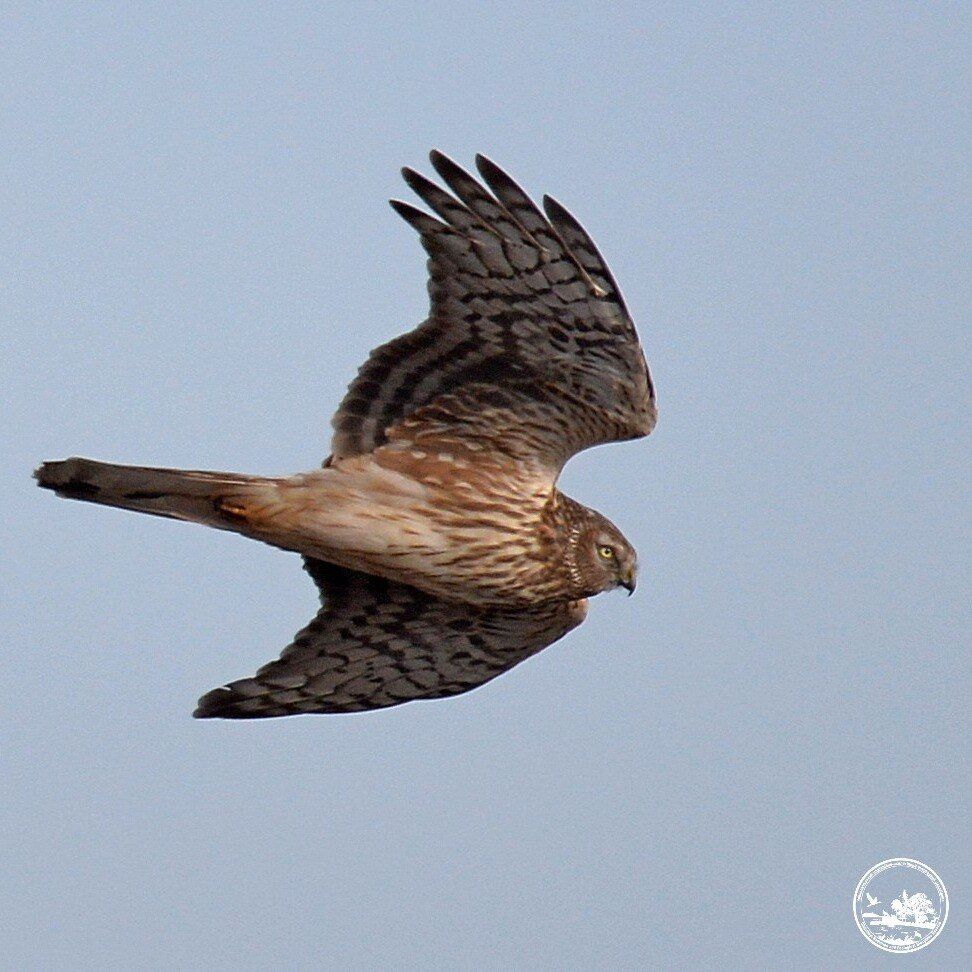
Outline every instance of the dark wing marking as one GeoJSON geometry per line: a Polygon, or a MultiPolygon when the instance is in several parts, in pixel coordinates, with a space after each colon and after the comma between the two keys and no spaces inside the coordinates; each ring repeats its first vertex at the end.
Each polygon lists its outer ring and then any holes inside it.
{"type": "MultiPolygon", "coordinates": [[[[410,168],[402,171],[406,182],[436,215],[430,215],[404,202],[392,201],[395,210],[418,231],[429,256],[430,316],[418,328],[375,350],[351,385],[335,417],[332,447],[335,459],[370,451],[388,441],[392,428],[443,396],[458,395],[475,407],[471,385],[488,394],[491,388],[516,385],[522,390],[524,407],[533,401],[546,429],[548,451],[561,463],[576,451],[598,443],[639,437],[652,431],[656,415],[653,387],[632,320],[611,273],[587,233],[560,204],[545,196],[545,215],[504,171],[481,155],[476,162],[488,189],[441,153],[431,153],[432,164],[452,194],[410,168]]],[[[517,434],[518,428],[493,425],[496,432],[517,434]]]]}
{"type": "Polygon", "coordinates": [[[307,558],[304,565],[321,591],[323,608],[276,660],[262,667],[255,676],[230,683],[203,695],[194,714],[197,718],[261,718],[307,713],[357,712],[396,705],[413,700],[439,698],[466,692],[492,679],[564,635],[584,618],[585,604],[554,605],[523,612],[476,611],[467,605],[446,603],[410,587],[307,558]]]}

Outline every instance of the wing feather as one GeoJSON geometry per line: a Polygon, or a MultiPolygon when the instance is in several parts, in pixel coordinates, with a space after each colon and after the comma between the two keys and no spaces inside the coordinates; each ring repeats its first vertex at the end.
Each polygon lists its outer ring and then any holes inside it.
{"type": "Polygon", "coordinates": [[[253,719],[308,713],[348,713],[388,707],[415,700],[439,698],[466,692],[498,676],[567,633],[584,618],[586,603],[546,605],[530,611],[480,611],[437,599],[410,587],[307,558],[304,565],[320,589],[323,608],[276,660],[260,668],[253,677],[234,681],[201,697],[194,715],[198,718],[253,719]]]}
{"type": "Polygon", "coordinates": [[[560,204],[545,196],[543,213],[509,175],[484,156],[475,158],[485,186],[442,153],[432,152],[431,163],[451,193],[411,168],[402,170],[406,182],[436,216],[396,199],[391,205],[418,232],[429,257],[430,315],[421,326],[375,350],[352,384],[334,419],[333,459],[369,452],[396,437],[396,429],[408,420],[413,428],[423,415],[434,415],[440,428],[448,413],[464,431],[481,421],[491,425],[495,440],[512,441],[525,432],[513,409],[498,425],[488,410],[495,387],[516,388],[530,422],[529,442],[554,463],[553,476],[572,453],[599,443],[640,437],[649,433],[656,419],[654,391],[635,329],[611,272],[588,234],[560,204]],[[536,441],[536,424],[543,428],[544,442],[536,441]],[[467,414],[464,409],[484,411],[481,416],[467,414]]]}

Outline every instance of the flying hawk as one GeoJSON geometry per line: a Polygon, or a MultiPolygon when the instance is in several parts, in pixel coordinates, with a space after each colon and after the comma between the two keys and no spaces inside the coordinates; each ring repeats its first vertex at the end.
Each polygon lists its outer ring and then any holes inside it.
{"type": "Polygon", "coordinates": [[[573,454],[597,444],[645,437],[656,424],[655,394],[642,349],[619,289],[592,240],[562,205],[545,195],[542,212],[507,174],[483,155],[476,158],[482,184],[440,152],[431,153],[431,163],[451,193],[408,167],[402,171],[406,182],[435,215],[396,200],[391,205],[419,234],[428,256],[430,313],[422,325],[375,350],[352,383],[334,418],[331,454],[317,470],[281,478],[116,465],[80,458],[45,463],[34,473],[40,485],[64,496],[233,531],[303,556],[305,568],[320,590],[323,608],[274,662],[199,699],[196,717],[253,718],[308,713],[355,712],[462,693],[483,684],[560,638],[585,619],[588,597],[619,586],[635,590],[636,552],[614,524],[556,489],[559,471],[573,454]]]}

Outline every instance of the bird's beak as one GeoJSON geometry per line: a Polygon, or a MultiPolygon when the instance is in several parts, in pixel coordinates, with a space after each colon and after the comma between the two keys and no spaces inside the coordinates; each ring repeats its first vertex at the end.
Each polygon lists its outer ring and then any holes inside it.
{"type": "Polygon", "coordinates": [[[631,570],[622,575],[619,581],[619,585],[625,588],[628,592],[629,596],[633,594],[636,588],[636,576],[633,570],[631,570]]]}

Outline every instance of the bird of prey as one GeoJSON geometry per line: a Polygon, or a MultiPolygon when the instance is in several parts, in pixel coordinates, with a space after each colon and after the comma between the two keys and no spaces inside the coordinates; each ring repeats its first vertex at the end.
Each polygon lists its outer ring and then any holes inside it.
{"type": "Polygon", "coordinates": [[[647,436],[656,423],[655,393],[644,355],[618,286],[590,237],[565,207],[545,195],[542,211],[506,173],[483,155],[476,158],[481,183],[440,152],[431,152],[431,164],[451,192],[408,167],[403,178],[434,215],[395,199],[390,205],[417,231],[428,256],[430,311],[422,325],[374,350],[350,386],[333,420],[331,454],[317,470],[280,478],[117,465],[79,458],[43,463],[35,474],[40,486],[68,497],[232,531],[303,556],[305,568],[320,590],[322,609],[274,662],[201,698],[194,716],[238,719],[362,711],[462,693],[487,682],[560,638],[584,620],[589,596],[620,586],[635,590],[636,552],[614,523],[557,490],[558,473],[572,455],[593,445],[647,436]]]}

